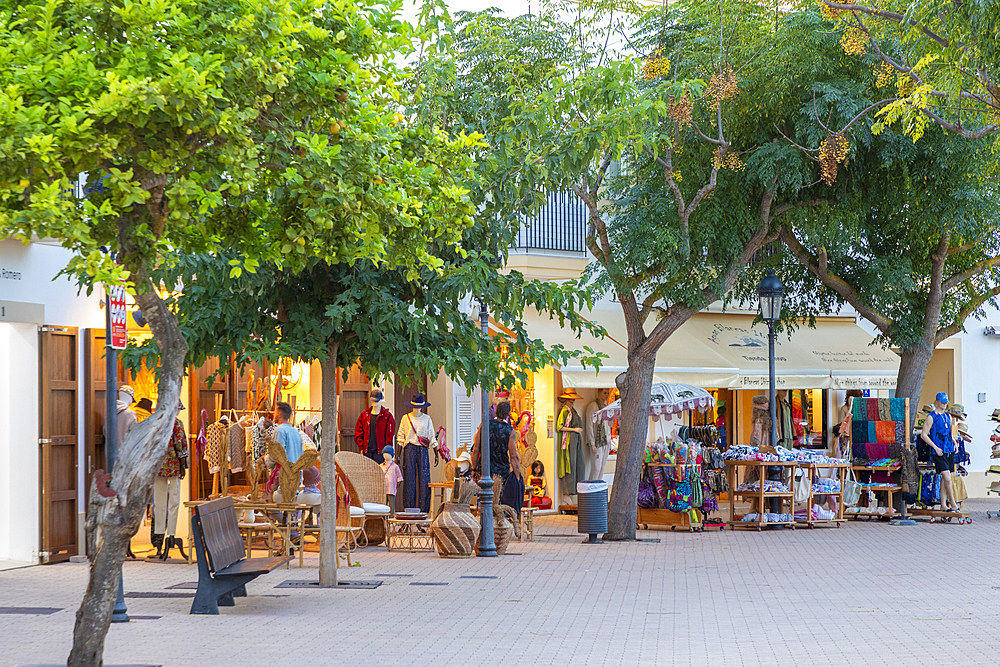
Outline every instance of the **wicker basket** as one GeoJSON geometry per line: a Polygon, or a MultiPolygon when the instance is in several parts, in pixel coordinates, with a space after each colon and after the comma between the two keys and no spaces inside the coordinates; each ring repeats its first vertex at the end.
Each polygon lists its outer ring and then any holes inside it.
{"type": "Polygon", "coordinates": [[[480,531],[479,521],[472,515],[469,505],[465,504],[448,502],[444,503],[441,511],[433,522],[431,528],[434,542],[441,557],[471,557],[475,552],[475,547],[480,531]]]}

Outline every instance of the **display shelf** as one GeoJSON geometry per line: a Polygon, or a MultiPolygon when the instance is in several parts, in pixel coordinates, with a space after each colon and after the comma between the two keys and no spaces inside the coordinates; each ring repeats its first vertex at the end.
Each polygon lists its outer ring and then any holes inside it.
{"type": "Polygon", "coordinates": [[[810,471],[809,479],[810,491],[806,507],[806,513],[807,519],[798,520],[798,522],[811,528],[817,525],[835,524],[839,528],[845,519],[844,492],[847,472],[851,465],[845,461],[838,463],[803,463],[799,466],[810,471]],[[833,496],[837,498],[837,506],[836,515],[829,519],[813,519],[810,514],[815,503],[815,496],[833,496]],[[813,487],[814,478],[820,470],[837,470],[837,478],[841,488],[837,492],[815,491],[813,487]]]}
{"type": "Polygon", "coordinates": [[[864,466],[854,465],[850,466],[855,470],[874,471],[893,471],[898,470],[901,466],[901,464],[897,464],[892,466],[864,466]]]}
{"type": "Polygon", "coordinates": [[[730,491],[729,496],[731,521],[729,525],[734,530],[738,528],[754,528],[759,531],[770,525],[785,525],[794,529],[796,523],[794,519],[795,470],[800,463],[795,461],[726,460],[727,476],[730,490],[738,488],[738,468],[758,468],[758,481],[767,480],[767,468],[773,467],[790,468],[788,492],[767,492],[762,489],[755,491],[730,491]],[[779,513],[785,513],[793,517],[791,521],[771,522],[761,520],[765,513],[770,513],[766,503],[770,498],[779,501],[779,513]],[[735,505],[735,496],[756,499],[756,508],[737,517],[735,505]],[[745,522],[738,520],[749,513],[757,513],[758,517],[757,521],[745,522]]]}
{"type": "Polygon", "coordinates": [[[733,495],[759,496],[763,495],[765,497],[781,497],[794,496],[794,492],[765,492],[762,494],[758,491],[752,490],[738,491],[733,491],[733,495]]]}
{"type": "MultiPolygon", "coordinates": [[[[677,512],[664,508],[649,508],[637,507],[636,525],[645,529],[649,529],[649,525],[669,527],[672,531],[679,527],[694,532],[699,532],[703,530],[703,525],[701,521],[692,520],[690,511],[677,512]]],[[[695,510],[700,517],[701,511],[695,510]]]]}

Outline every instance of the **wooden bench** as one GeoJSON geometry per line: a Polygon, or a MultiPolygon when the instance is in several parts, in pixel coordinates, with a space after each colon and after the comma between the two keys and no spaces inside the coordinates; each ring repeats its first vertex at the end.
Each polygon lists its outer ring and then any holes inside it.
{"type": "Polygon", "coordinates": [[[198,585],[190,613],[218,615],[218,606],[235,606],[234,596],[247,597],[245,584],[291,560],[292,556],[256,558],[246,558],[244,543],[239,531],[232,496],[195,506],[192,518],[192,532],[199,571],[198,585]]]}

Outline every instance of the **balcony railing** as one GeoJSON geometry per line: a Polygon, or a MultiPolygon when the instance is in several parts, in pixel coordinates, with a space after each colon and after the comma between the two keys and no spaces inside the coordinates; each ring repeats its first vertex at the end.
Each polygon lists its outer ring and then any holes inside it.
{"type": "Polygon", "coordinates": [[[517,250],[542,250],[578,253],[586,253],[587,207],[574,193],[566,193],[554,193],[549,196],[547,203],[540,207],[534,216],[526,218],[513,247],[517,250]]]}

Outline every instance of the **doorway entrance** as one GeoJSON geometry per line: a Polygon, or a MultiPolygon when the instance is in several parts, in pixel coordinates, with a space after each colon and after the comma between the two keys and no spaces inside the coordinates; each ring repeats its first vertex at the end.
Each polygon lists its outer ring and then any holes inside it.
{"type": "Polygon", "coordinates": [[[78,553],[77,509],[78,487],[77,481],[79,430],[78,409],[78,330],[74,327],[43,326],[40,331],[39,373],[40,377],[39,430],[41,493],[41,549],[43,562],[54,563],[67,560],[78,553]]]}

